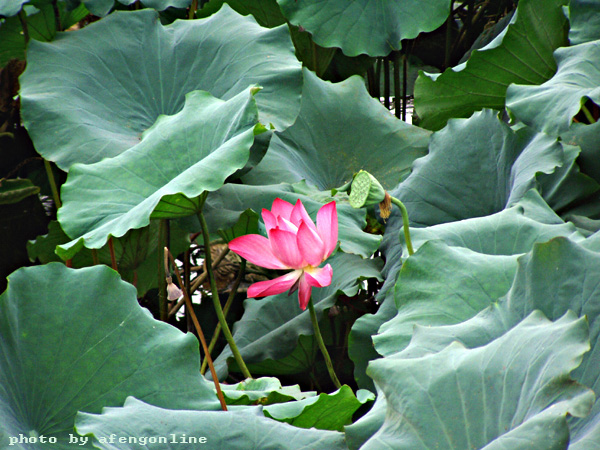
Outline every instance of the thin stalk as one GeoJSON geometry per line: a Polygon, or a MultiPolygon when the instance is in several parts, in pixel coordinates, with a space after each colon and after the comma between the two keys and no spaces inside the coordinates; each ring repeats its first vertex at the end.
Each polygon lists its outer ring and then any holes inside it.
{"type": "Polygon", "coordinates": [[[190,314],[205,354],[205,361],[207,361],[210,369],[219,400],[221,404],[222,410],[227,411],[227,407],[214,366],[214,365],[207,347],[205,338],[200,325],[193,309],[191,300],[183,283],[178,269],[172,255],[168,250],[168,255],[172,263],[175,274],[183,292],[187,308],[189,308],[190,314]]]}
{"type": "Polygon", "coordinates": [[[53,198],[57,209],[61,207],[62,205],[59,194],[57,186],[52,169],[50,162],[44,159],[44,164],[46,172],[52,193],[53,198]]]}
{"type": "Polygon", "coordinates": [[[93,265],[98,265],[99,263],[98,253],[96,249],[91,249],[91,253],[93,265]]]}
{"type": "Polygon", "coordinates": [[[332,362],[322,337],[319,326],[318,321],[312,300],[310,297],[308,304],[308,308],[310,313],[311,320],[315,334],[315,337],[322,354],[323,354],[329,375],[332,381],[338,390],[342,386],[336,375],[332,362]]]}
{"type": "Polygon", "coordinates": [[[226,320],[221,306],[216,283],[212,266],[212,258],[210,248],[210,236],[205,218],[201,211],[198,214],[202,230],[205,249],[205,260],[211,287],[213,304],[224,335],[229,345],[236,362],[240,370],[245,378],[252,378],[252,377],[244,361],[234,340],[226,320]]]}
{"type": "MultiPolygon", "coordinates": [[[[232,304],[238,289],[241,282],[244,277],[246,264],[246,260],[242,258],[242,260],[238,274],[234,282],[227,300],[223,310],[224,315],[226,318],[232,304]]],[[[208,349],[209,353],[212,352],[220,335],[221,329],[220,322],[216,327],[211,340],[209,344],[208,349]]],[[[201,370],[201,374],[204,374],[206,370],[206,359],[202,365],[201,370]]]]}
{"type": "Polygon", "coordinates": [[[316,43],[311,39],[312,59],[313,67],[316,74],[319,78],[321,75],[318,69],[318,53],[316,43]]]}
{"type": "MultiPolygon", "coordinates": [[[[206,279],[208,276],[208,272],[206,271],[195,278],[189,289],[190,297],[206,279]]],[[[212,264],[213,270],[216,269],[230,251],[228,247],[223,250],[212,264]]],[[[174,306],[169,310],[169,316],[176,314],[185,302],[183,298],[174,306]]]]}
{"type": "Polygon", "coordinates": [[[18,15],[22,27],[25,44],[26,45],[27,45],[30,39],[29,31],[28,30],[28,26],[26,18],[26,14],[22,8],[18,15]]]}
{"type": "Polygon", "coordinates": [[[375,86],[374,88],[375,82],[375,73],[374,66],[372,66],[367,69],[367,82],[369,94],[373,97],[375,97],[375,86]]]}
{"type": "Polygon", "coordinates": [[[52,6],[54,14],[55,24],[56,30],[57,32],[62,31],[63,31],[61,22],[60,13],[57,2],[57,0],[52,0],[52,6]]]}
{"type": "Polygon", "coordinates": [[[446,24],[445,50],[444,67],[446,68],[450,66],[451,52],[451,31],[452,31],[451,27],[453,15],[453,0],[450,0],[450,12],[446,24]]]}
{"type": "Polygon", "coordinates": [[[195,18],[195,14],[198,7],[198,0],[193,0],[190,6],[188,14],[188,19],[191,20],[195,18]]]}
{"type": "Polygon", "coordinates": [[[108,239],[108,244],[111,260],[111,265],[112,269],[118,272],[118,268],[116,258],[112,236],[111,235],[108,239]]]}
{"type": "Polygon", "coordinates": [[[597,122],[589,110],[584,104],[583,106],[582,104],[581,109],[588,120],[590,124],[593,124],[597,122]]]}
{"type": "Polygon", "coordinates": [[[374,94],[373,96],[379,101],[380,101],[381,95],[381,88],[380,84],[381,80],[381,74],[383,61],[382,58],[378,58],[376,64],[375,63],[374,84],[374,94]]]}
{"type": "MultiPolygon", "coordinates": [[[[190,288],[191,282],[191,252],[189,248],[184,254],[184,276],[185,288],[189,297],[191,298],[192,292],[190,288]]],[[[186,307],[184,311],[185,315],[186,327],[188,331],[191,331],[193,326],[190,314],[186,307]]],[[[169,318],[171,315],[171,309],[169,312],[169,318]]]]}
{"type": "Polygon", "coordinates": [[[402,93],[402,115],[401,119],[406,122],[407,104],[407,89],[408,67],[408,59],[406,53],[403,53],[402,57],[403,67],[402,93]]]}
{"type": "Polygon", "coordinates": [[[414,251],[411,240],[410,235],[408,214],[407,210],[404,204],[398,199],[392,196],[391,199],[392,203],[399,207],[401,211],[403,222],[403,226],[405,239],[409,255],[413,255],[414,251]]]}
{"type": "Polygon", "coordinates": [[[383,59],[384,81],[384,105],[389,111],[390,107],[390,101],[391,91],[389,59],[387,57],[383,59]]]}
{"type": "MultiPolygon", "coordinates": [[[[164,272],[164,265],[163,252],[158,251],[158,266],[157,270],[158,280],[158,290],[159,316],[160,320],[166,322],[168,319],[168,314],[167,285],[164,272]]],[[[158,240],[158,249],[163,248],[168,246],[166,235],[166,219],[159,219],[158,240]]]]}
{"type": "Polygon", "coordinates": [[[402,97],[400,85],[400,52],[393,52],[394,61],[393,59],[394,75],[394,92],[395,100],[394,98],[395,110],[395,115],[397,118],[401,118],[402,101],[402,97]]]}

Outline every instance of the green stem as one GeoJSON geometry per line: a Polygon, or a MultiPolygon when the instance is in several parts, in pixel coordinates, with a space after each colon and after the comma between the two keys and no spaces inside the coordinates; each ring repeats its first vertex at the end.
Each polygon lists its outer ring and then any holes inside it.
{"type": "Polygon", "coordinates": [[[198,0],[193,0],[190,6],[188,14],[188,20],[192,20],[195,18],[195,14],[197,10],[198,6],[198,0]]]}
{"type": "MultiPolygon", "coordinates": [[[[164,265],[164,255],[162,251],[158,251],[158,290],[159,316],[160,320],[166,322],[168,319],[168,303],[166,289],[167,285],[165,276],[164,265]]],[[[158,240],[158,248],[162,249],[168,246],[166,228],[167,228],[166,219],[159,219],[158,240]]]]}
{"type": "Polygon", "coordinates": [[[26,15],[23,9],[21,9],[21,10],[18,14],[18,16],[22,26],[24,41],[25,41],[25,45],[27,45],[30,39],[26,15]]]}
{"type": "Polygon", "coordinates": [[[396,51],[392,53],[393,55],[394,82],[394,100],[395,116],[398,118],[401,118],[402,98],[400,82],[400,53],[396,51]]]}
{"type": "Polygon", "coordinates": [[[410,235],[408,214],[407,210],[403,203],[398,199],[392,196],[391,198],[392,203],[399,207],[401,211],[403,222],[403,226],[405,238],[406,243],[409,255],[413,255],[414,251],[411,240],[410,235]]]}
{"type": "Polygon", "coordinates": [[[335,373],[333,365],[330,357],[323,340],[320,330],[316,314],[312,300],[312,298],[310,298],[308,303],[308,307],[310,314],[311,319],[314,330],[316,340],[325,360],[328,372],[331,379],[334,384],[338,390],[342,386],[335,373]]]}
{"type": "Polygon", "coordinates": [[[596,121],[591,113],[587,107],[583,104],[581,107],[581,109],[588,120],[590,124],[592,124],[596,123],[596,121]]]}
{"type": "MultiPolygon", "coordinates": [[[[227,300],[223,310],[224,315],[226,318],[238,289],[241,282],[244,277],[246,264],[246,260],[242,258],[242,260],[238,274],[234,282],[227,300]]],[[[216,327],[208,347],[209,354],[212,352],[220,335],[221,330],[221,326],[219,322],[216,327]]],[[[202,363],[201,370],[201,374],[205,373],[207,365],[207,359],[202,363]]]]}
{"type": "Polygon", "coordinates": [[[52,193],[56,208],[60,208],[62,205],[59,194],[57,186],[52,169],[50,162],[44,159],[44,164],[47,175],[52,193]]]}
{"type": "Polygon", "coordinates": [[[210,245],[210,236],[205,218],[201,211],[198,211],[198,217],[201,225],[205,249],[206,266],[208,273],[211,287],[213,304],[224,335],[229,345],[236,362],[238,366],[245,378],[253,378],[245,364],[237,346],[234,340],[224,315],[219,298],[217,286],[212,267],[212,259],[210,245]]]}
{"type": "Polygon", "coordinates": [[[383,60],[384,80],[384,105],[389,111],[390,107],[391,87],[390,77],[390,73],[389,58],[385,57],[383,60]]]}

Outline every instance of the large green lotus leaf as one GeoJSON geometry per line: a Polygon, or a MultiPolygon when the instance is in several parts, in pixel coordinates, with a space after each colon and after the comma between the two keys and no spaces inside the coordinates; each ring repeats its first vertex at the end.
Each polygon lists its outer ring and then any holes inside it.
{"type": "MultiPolygon", "coordinates": [[[[268,359],[279,360],[290,354],[297,347],[299,336],[314,335],[308,309],[302,311],[299,306],[297,295],[284,293],[259,299],[249,299],[244,302],[244,315],[234,326],[233,334],[237,345],[246,363],[250,364],[268,359]]],[[[332,282],[328,287],[312,289],[312,297],[317,316],[321,317],[324,311],[334,305],[338,295],[342,293],[348,296],[354,296],[359,288],[360,281],[369,278],[380,278],[380,259],[363,259],[357,256],[338,252],[326,261],[332,266],[333,272],[332,282]]],[[[220,378],[226,375],[228,360],[233,358],[230,350],[227,346],[215,361],[215,367],[220,378]]]]}
{"type": "Polygon", "coordinates": [[[508,88],[506,105],[511,114],[523,122],[543,132],[556,135],[567,131],[571,125],[573,118],[579,111],[588,98],[600,105],[600,41],[593,41],[569,47],[561,48],[555,51],[554,56],[558,65],[558,71],[551,79],[539,86],[512,85],[508,88]]]}
{"type": "MultiPolygon", "coordinates": [[[[429,326],[459,323],[474,316],[506,293],[510,289],[517,267],[517,255],[506,256],[500,255],[481,254],[465,248],[450,247],[441,241],[429,241],[402,265],[395,289],[395,299],[398,310],[397,316],[382,325],[378,334],[372,338],[377,352],[385,357],[403,350],[409,343],[415,325],[429,326]]],[[[508,236],[507,240],[515,241],[508,236]]]]}
{"type": "Polygon", "coordinates": [[[335,84],[321,80],[305,68],[303,93],[300,112],[294,124],[284,131],[275,133],[266,156],[257,167],[243,179],[250,184],[269,184],[305,180],[323,190],[335,188],[349,181],[359,169],[369,170],[388,190],[397,185],[403,175],[407,174],[414,160],[426,154],[430,133],[425,130],[408,124],[395,118],[376,100],[369,96],[363,78],[356,76],[335,84]]]}
{"type": "Polygon", "coordinates": [[[536,186],[536,173],[550,173],[563,163],[563,149],[556,139],[541,133],[536,133],[527,127],[514,131],[496,117],[496,111],[485,110],[474,114],[470,119],[452,119],[443,130],[433,134],[430,141],[430,150],[428,155],[415,161],[411,175],[396,190],[396,196],[406,204],[411,223],[417,226],[427,226],[493,214],[517,202],[530,189],[536,186]]]}
{"type": "MultiPolygon", "coordinates": [[[[203,210],[210,230],[224,229],[233,226],[238,220],[241,214],[249,208],[260,214],[263,208],[270,210],[275,198],[280,198],[294,204],[300,199],[311,217],[316,220],[317,211],[326,203],[334,199],[327,193],[322,193],[301,183],[295,185],[283,184],[267,186],[254,186],[238,184],[227,184],[217,191],[208,196],[203,210]]],[[[338,215],[340,248],[345,252],[357,254],[367,258],[371,256],[381,241],[381,237],[363,232],[366,225],[365,216],[365,211],[352,208],[347,201],[338,197],[337,210],[338,215]]],[[[199,229],[196,217],[185,219],[187,226],[191,229],[199,229]]]]}
{"type": "Polygon", "coordinates": [[[319,352],[318,346],[313,335],[307,336],[301,334],[298,338],[298,343],[295,349],[288,355],[281,359],[266,359],[257,363],[248,364],[248,368],[253,375],[263,374],[274,375],[293,375],[309,371],[313,368],[316,356],[319,352]]]}
{"type": "Polygon", "coordinates": [[[148,312],[137,304],[135,287],[120,280],[117,273],[104,266],[74,270],[56,262],[45,265],[20,269],[9,276],[9,288],[0,298],[0,373],[2,381],[0,388],[0,447],[7,448],[8,436],[55,436],[59,444],[17,445],[17,449],[71,449],[68,440],[77,411],[99,413],[102,407],[122,405],[128,395],[134,395],[152,404],[166,408],[206,409],[215,410],[220,406],[208,382],[199,375],[198,341],[190,334],[185,335],[167,324],[153,320],[148,312]]]}
{"type": "Polygon", "coordinates": [[[359,390],[356,396],[349,386],[343,385],[340,389],[330,394],[322,393],[318,396],[296,401],[265,406],[263,410],[266,416],[298,427],[307,429],[312,428],[336,431],[343,431],[345,425],[349,424],[355,411],[368,401],[373,401],[375,397],[373,393],[365,390],[359,390]]]}
{"type": "MultiPolygon", "coordinates": [[[[51,41],[56,36],[56,22],[54,10],[50,0],[37,0],[32,3],[36,6],[29,8],[29,4],[25,7],[27,27],[30,38],[41,41],[51,41]]],[[[0,28],[0,67],[4,66],[12,58],[24,60],[26,47],[23,32],[23,27],[19,17],[14,16],[5,19],[0,28]]],[[[89,13],[83,6],[71,11],[66,11],[63,2],[59,2],[58,5],[60,16],[60,21],[63,28],[67,28],[80,21],[89,13]]],[[[7,0],[11,3],[15,0],[7,0]]]]}
{"type": "Polygon", "coordinates": [[[63,259],[70,258],[83,245],[88,248],[101,248],[110,236],[120,237],[130,230],[147,226],[151,218],[173,218],[193,214],[200,208],[199,201],[193,200],[205,192],[219,189],[227,177],[247,164],[258,116],[251,88],[227,101],[220,100],[203,91],[195,91],[188,94],[185,106],[177,115],[160,117],[154,126],[148,130],[140,143],[118,156],[90,165],[77,164],[73,167],[66,182],[62,187],[63,206],[57,215],[65,233],[75,240],[58,247],[57,252],[63,259]]]}
{"type": "Polygon", "coordinates": [[[569,19],[570,23],[569,40],[571,45],[575,45],[591,41],[600,39],[600,3],[596,0],[570,0],[569,5],[569,19]]]}
{"type": "Polygon", "coordinates": [[[592,178],[580,172],[577,162],[582,150],[579,147],[563,144],[563,148],[565,153],[565,163],[552,174],[541,174],[538,176],[539,186],[539,190],[548,204],[563,217],[567,215],[570,209],[578,206],[600,190],[600,185],[592,178]]]}
{"type": "Polygon", "coordinates": [[[595,124],[589,125],[578,123],[573,124],[568,132],[564,133],[561,137],[564,141],[570,144],[580,146],[581,152],[577,160],[577,162],[582,172],[591,177],[600,184],[600,122],[596,122],[595,124]]]}
{"type": "Polygon", "coordinates": [[[29,2],[29,0],[0,0],[0,16],[10,17],[18,14],[21,10],[24,4],[29,2]]]}
{"type": "Polygon", "coordinates": [[[347,56],[356,56],[365,53],[371,56],[386,56],[393,50],[400,50],[401,40],[414,38],[420,33],[434,30],[444,23],[450,11],[448,2],[443,0],[428,0],[424,1],[406,0],[360,0],[349,2],[345,0],[327,0],[316,2],[309,0],[277,0],[285,17],[294,25],[301,26],[312,34],[315,42],[324,47],[340,47],[347,56]]]}
{"type": "Polygon", "coordinates": [[[152,406],[130,397],[122,408],[106,408],[101,415],[80,413],[77,418],[76,426],[77,432],[83,435],[93,435],[95,446],[103,450],[137,450],[141,448],[140,437],[157,438],[144,440],[143,447],[148,450],[189,450],[207,447],[213,450],[347,450],[343,434],[338,432],[312,429],[308,430],[299,428],[264,417],[258,408],[225,412],[203,411],[174,411],[152,406]],[[119,443],[117,437],[125,437],[127,442],[119,443]],[[188,443],[191,437],[198,438],[197,443],[188,443]],[[116,435],[111,443],[111,434],[116,435]],[[164,438],[164,442],[159,442],[160,437],[164,438]],[[200,438],[206,439],[202,444],[200,438]]]}
{"type": "Polygon", "coordinates": [[[385,394],[387,401],[386,419],[382,427],[361,449],[366,450],[386,448],[420,450],[439,448],[462,450],[468,448],[496,450],[566,449],[569,439],[566,414],[580,417],[586,415],[594,400],[593,392],[569,379],[569,374],[580,364],[583,354],[589,349],[588,328],[585,318],[578,318],[571,311],[554,323],[537,310],[507,333],[483,347],[469,350],[457,342],[437,353],[417,358],[388,357],[372,362],[369,367],[369,372],[385,394]]]}
{"type": "MultiPolygon", "coordinates": [[[[83,3],[89,11],[94,15],[102,17],[108,14],[115,5],[117,0],[66,0],[70,7],[74,8],[83,3]]],[[[146,7],[162,11],[168,8],[186,8],[191,4],[192,0],[142,0],[141,3],[146,7]]],[[[130,5],[136,2],[136,0],[118,0],[118,3],[124,5],[130,5]]]]}
{"type": "Polygon", "coordinates": [[[443,74],[429,74],[422,72],[417,79],[415,86],[415,109],[420,119],[419,125],[429,129],[441,129],[450,118],[468,117],[474,112],[483,108],[504,109],[506,90],[511,83],[530,85],[539,85],[553,76],[556,71],[556,64],[553,57],[553,51],[559,47],[567,45],[567,36],[568,22],[563,11],[564,0],[521,0],[518,4],[516,13],[507,28],[489,44],[482,48],[473,52],[467,62],[456,67],[447,69],[443,74]]]}
{"type": "MultiPolygon", "coordinates": [[[[565,223],[548,208],[536,192],[532,190],[522,201],[511,207],[492,215],[436,225],[425,228],[411,228],[411,239],[416,250],[426,242],[435,239],[439,239],[451,246],[464,247],[482,254],[495,255],[511,255],[527,253],[536,242],[543,242],[558,236],[566,236],[576,241],[580,241],[585,238],[572,223],[565,223]],[[547,208],[544,212],[543,206],[547,208]]],[[[399,241],[404,247],[404,233],[399,233],[399,241]]]]}
{"type": "Polygon", "coordinates": [[[52,43],[31,42],[28,52],[28,66],[21,78],[21,96],[23,119],[39,153],[67,171],[74,162],[90,164],[107,157],[113,157],[138,144],[161,114],[172,115],[181,111],[187,92],[202,89],[221,99],[229,100],[252,85],[258,84],[264,88],[257,100],[262,122],[283,129],[293,122],[298,112],[301,87],[300,63],[295,58],[287,27],[268,29],[260,27],[251,16],[242,17],[225,5],[218,13],[206,19],[179,21],[167,26],[162,26],[155,11],[117,12],[79,31],[59,34],[52,43]]]}
{"type": "Polygon", "coordinates": [[[232,384],[221,384],[221,389],[228,405],[268,405],[287,402],[294,400],[302,400],[308,398],[314,398],[316,395],[316,391],[302,392],[299,385],[287,386],[282,386],[281,382],[276,378],[270,377],[263,377],[254,379],[250,378],[238,383],[232,384]]]}
{"type": "MultiPolygon", "coordinates": [[[[150,288],[157,287],[157,266],[159,258],[163,258],[164,253],[162,249],[158,250],[158,221],[152,221],[148,227],[129,231],[121,238],[113,239],[113,244],[118,270],[122,278],[136,286],[139,297],[143,296],[150,288]]],[[[64,232],[57,221],[51,221],[48,227],[48,234],[41,236],[27,243],[27,250],[29,257],[32,262],[37,260],[44,264],[54,261],[62,262],[61,258],[55,253],[56,247],[71,240],[64,232]]],[[[178,255],[187,249],[190,245],[189,234],[178,228],[175,224],[171,224],[169,248],[174,255],[178,255]]],[[[70,267],[77,268],[92,266],[94,262],[91,250],[83,249],[72,258],[70,267]]],[[[109,247],[106,245],[98,250],[97,257],[99,263],[111,266],[111,257],[109,247]]]]}
{"type": "Polygon", "coordinates": [[[211,0],[204,4],[201,10],[197,11],[196,17],[207,17],[213,14],[221,8],[225,2],[234,10],[243,15],[252,14],[260,25],[269,28],[275,27],[287,23],[281,12],[276,0],[211,0]]]}
{"type": "MultiPolygon", "coordinates": [[[[574,379],[596,391],[600,393],[600,292],[597,287],[600,276],[600,253],[589,250],[565,238],[556,238],[546,243],[536,244],[531,252],[519,259],[519,267],[512,287],[506,296],[468,321],[453,326],[427,327],[417,326],[412,342],[402,354],[403,357],[419,357],[425,354],[439,351],[456,340],[470,348],[484,345],[507,332],[534,310],[540,310],[551,319],[555,319],[570,311],[581,317],[586,316],[590,329],[591,351],[584,356],[581,366],[573,372],[574,379]]],[[[600,433],[600,403],[596,402],[589,418],[571,421],[572,441],[579,443],[571,448],[588,449],[600,433]]]]}
{"type": "MultiPolygon", "coordinates": [[[[490,217],[483,217],[460,221],[423,229],[411,228],[411,236],[417,248],[429,240],[441,239],[451,246],[465,247],[479,253],[493,255],[510,255],[528,252],[535,242],[545,241],[556,236],[569,236],[580,241],[583,237],[572,224],[565,224],[546,204],[537,192],[533,190],[523,196],[520,202],[508,211],[503,211],[490,217]],[[501,227],[503,232],[498,232],[501,227]]],[[[394,301],[394,286],[403,261],[407,256],[404,246],[404,237],[401,230],[402,222],[398,209],[394,209],[387,225],[382,244],[380,248],[386,259],[386,264],[381,272],[385,281],[378,295],[380,306],[376,314],[368,314],[358,319],[353,326],[349,338],[349,355],[355,365],[355,377],[361,387],[373,389],[372,383],[365,373],[368,362],[380,356],[373,346],[372,338],[384,323],[396,316],[398,311],[394,301]]],[[[392,191],[392,195],[398,195],[397,191],[392,191]]]]}

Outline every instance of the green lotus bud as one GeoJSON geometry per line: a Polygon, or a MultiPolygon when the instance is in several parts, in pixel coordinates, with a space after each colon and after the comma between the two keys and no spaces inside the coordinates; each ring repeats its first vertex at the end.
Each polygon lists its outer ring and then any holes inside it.
{"type": "Polygon", "coordinates": [[[354,177],[351,187],[349,198],[350,205],[355,208],[359,208],[380,203],[384,201],[386,197],[386,191],[376,179],[368,172],[361,170],[354,177]]]}

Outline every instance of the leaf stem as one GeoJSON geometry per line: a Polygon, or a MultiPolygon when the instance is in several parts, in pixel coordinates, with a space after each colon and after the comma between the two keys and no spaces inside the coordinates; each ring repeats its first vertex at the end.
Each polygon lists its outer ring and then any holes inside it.
{"type": "Polygon", "coordinates": [[[111,265],[112,269],[118,272],[118,268],[116,260],[116,256],[114,248],[113,239],[111,235],[108,239],[108,244],[110,255],[111,261],[111,265]]]}
{"type": "Polygon", "coordinates": [[[189,8],[188,16],[188,20],[191,20],[195,18],[195,14],[198,7],[198,0],[193,0],[189,8]]]}
{"type": "MultiPolygon", "coordinates": [[[[242,258],[242,260],[238,274],[234,282],[227,300],[223,310],[224,315],[226,318],[232,303],[241,282],[244,277],[246,264],[246,260],[242,258]]],[[[221,330],[221,326],[219,322],[215,329],[208,348],[209,352],[212,352],[220,335],[221,330]]],[[[201,370],[201,374],[204,374],[206,370],[206,359],[202,365],[201,370]]]]}
{"type": "MultiPolygon", "coordinates": [[[[167,285],[164,270],[164,257],[162,252],[158,251],[158,264],[157,268],[158,282],[158,292],[159,314],[160,320],[167,322],[168,316],[167,285]]],[[[167,228],[166,219],[159,219],[158,236],[158,248],[160,249],[168,246],[167,234],[166,229],[167,228]]]]}
{"type": "MultiPolygon", "coordinates": [[[[191,284],[189,290],[191,296],[205,280],[208,276],[208,272],[205,270],[202,274],[196,277],[191,284]]],[[[229,252],[229,248],[226,247],[213,262],[212,265],[213,270],[217,268],[222,261],[229,252]]],[[[184,303],[184,300],[182,299],[174,306],[169,310],[169,316],[176,314],[184,303]]]]}
{"type": "Polygon", "coordinates": [[[593,116],[589,110],[585,105],[586,104],[582,104],[581,107],[581,109],[586,117],[590,124],[592,124],[596,123],[596,121],[593,116]]]}
{"type": "Polygon", "coordinates": [[[30,39],[26,15],[23,9],[22,8],[20,12],[19,10],[18,16],[22,26],[24,40],[25,42],[26,47],[30,39]]]}
{"type": "Polygon", "coordinates": [[[325,361],[329,375],[336,388],[338,389],[342,386],[335,373],[333,365],[330,357],[322,337],[319,326],[318,321],[312,300],[312,296],[308,303],[308,307],[317,342],[325,361]]]}
{"type": "Polygon", "coordinates": [[[54,202],[57,209],[59,209],[62,205],[59,194],[57,186],[52,169],[49,161],[44,159],[44,165],[50,186],[54,202]]]}
{"type": "Polygon", "coordinates": [[[391,197],[392,203],[399,207],[401,211],[403,222],[403,226],[405,239],[409,255],[413,255],[414,251],[410,235],[408,214],[407,210],[404,204],[398,199],[392,196],[391,197]]]}
{"type": "Polygon", "coordinates": [[[219,400],[223,411],[227,411],[227,407],[219,382],[213,362],[207,347],[205,338],[198,320],[195,314],[191,300],[184,285],[178,269],[171,253],[167,248],[168,256],[170,259],[179,284],[182,290],[185,301],[199,338],[205,353],[205,361],[207,361],[211,372],[219,400]]]}
{"type": "Polygon", "coordinates": [[[213,304],[224,335],[229,345],[238,366],[245,378],[253,378],[245,364],[237,346],[234,340],[222,310],[215,278],[212,266],[212,257],[210,249],[210,236],[205,218],[202,211],[198,211],[198,217],[201,225],[205,249],[205,260],[211,287],[213,304]]]}

